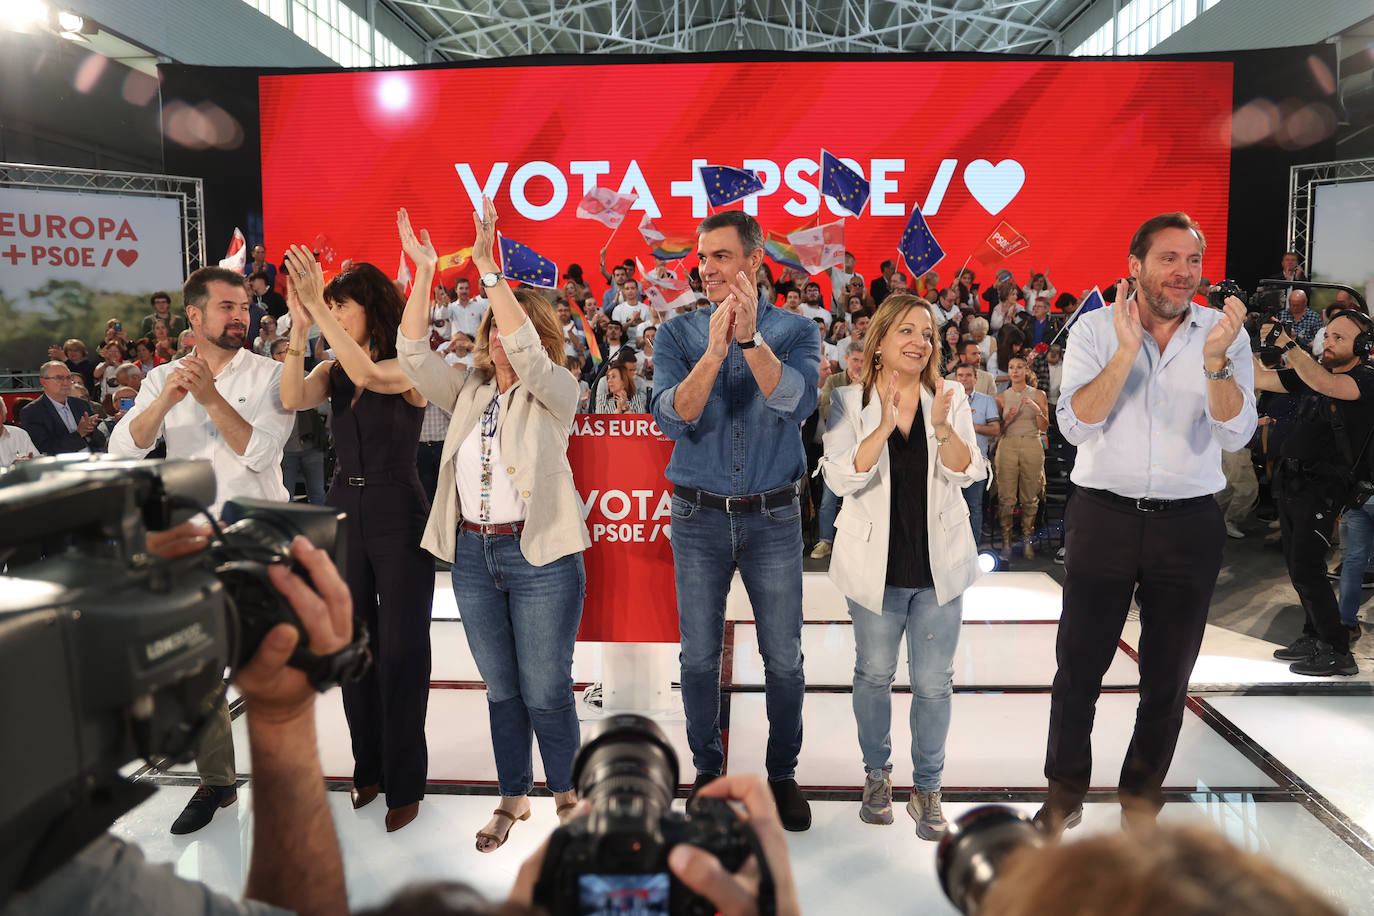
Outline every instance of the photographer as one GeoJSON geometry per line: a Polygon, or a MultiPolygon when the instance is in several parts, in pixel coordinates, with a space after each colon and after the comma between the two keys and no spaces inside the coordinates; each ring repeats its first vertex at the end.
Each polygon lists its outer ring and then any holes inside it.
{"type": "Polygon", "coordinates": [[[1255,383],[1259,390],[1290,393],[1301,398],[1296,428],[1284,442],[1275,482],[1284,552],[1289,574],[1306,616],[1303,632],[1293,643],[1274,652],[1274,658],[1291,662],[1290,671],[1307,676],[1356,675],[1359,670],[1349,648],[1350,633],[1341,623],[1337,601],[1326,576],[1325,558],[1336,518],[1349,502],[1353,486],[1366,478],[1368,436],[1374,425],[1374,368],[1368,364],[1374,326],[1364,314],[1348,310],[1333,317],[1327,327],[1320,363],[1282,329],[1274,342],[1284,353],[1284,369],[1268,369],[1255,357],[1255,383]]]}
{"type": "MultiPolygon", "coordinates": [[[[105,834],[31,890],[17,894],[3,911],[4,916],[93,913],[242,914],[279,912],[278,907],[302,914],[331,914],[348,912],[341,857],[329,812],[317,746],[314,691],[302,672],[286,665],[298,641],[295,628],[282,623],[269,632],[256,656],[237,673],[236,684],[244,699],[249,736],[254,808],[252,849],[243,901],[237,902],[211,892],[205,885],[175,876],[169,867],[147,865],[139,849],[105,834]]],[[[310,574],[315,590],[280,564],[269,569],[271,580],[299,616],[313,651],[322,656],[347,646],[352,641],[352,600],[328,554],[297,536],[290,550],[310,574]]],[[[167,559],[197,552],[207,546],[210,528],[188,522],[170,530],[148,534],[148,551],[167,559]]]]}

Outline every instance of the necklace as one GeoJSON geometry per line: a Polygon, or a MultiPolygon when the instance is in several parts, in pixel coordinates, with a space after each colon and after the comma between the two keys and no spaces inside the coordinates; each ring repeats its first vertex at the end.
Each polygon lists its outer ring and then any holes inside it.
{"type": "Polygon", "coordinates": [[[499,411],[499,387],[482,413],[480,424],[481,490],[479,517],[480,523],[488,523],[491,518],[492,463],[491,457],[494,438],[496,434],[499,411]]]}

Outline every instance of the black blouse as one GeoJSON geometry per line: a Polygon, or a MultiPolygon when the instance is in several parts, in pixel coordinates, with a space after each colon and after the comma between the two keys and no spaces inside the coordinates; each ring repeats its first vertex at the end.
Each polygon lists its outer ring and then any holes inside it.
{"type": "Polygon", "coordinates": [[[886,585],[895,587],[918,588],[933,586],[933,580],[930,568],[927,521],[927,499],[928,445],[925,434],[922,408],[918,405],[909,438],[895,428],[888,438],[890,485],[890,521],[886,585]]]}

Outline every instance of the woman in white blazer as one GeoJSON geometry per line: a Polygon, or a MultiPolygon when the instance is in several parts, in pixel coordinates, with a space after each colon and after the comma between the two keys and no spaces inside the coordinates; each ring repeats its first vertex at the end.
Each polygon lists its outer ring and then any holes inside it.
{"type": "Polygon", "coordinates": [[[941,810],[940,791],[952,694],[953,658],[961,626],[962,594],[977,576],[976,549],[961,488],[986,476],[986,467],[976,442],[970,410],[960,384],[939,379],[935,316],[926,300],[899,294],[884,301],[869,327],[860,381],[833,392],[821,466],[828,486],[845,501],[838,517],[829,575],[847,598],[856,644],[853,703],[867,776],[859,817],[867,823],[892,824],[890,743],[891,692],[900,644],[905,634],[913,696],[910,719],[915,788],[906,807],[923,839],[938,839],[947,829],[941,810]]]}
{"type": "Polygon", "coordinates": [[[476,849],[488,853],[503,845],[514,822],[530,817],[531,741],[537,737],[548,789],[554,793],[559,816],[566,816],[577,802],[570,768],[581,740],[570,668],[586,588],[582,552],[590,544],[567,457],[568,438],[580,394],[578,382],[564,366],[564,334],[552,304],[534,291],[512,292],[497,268],[494,255],[496,212],[490,200],[484,198],[484,213],[473,215],[477,230],[472,255],[491,305],[480,323],[472,368],[451,367],[429,348],[429,293],[438,257],[425,231],[417,240],[404,209],[397,214],[403,248],[416,264],[414,286],[401,322],[397,347],[402,369],[423,395],[452,412],[442,451],[438,486],[421,546],[452,564],[452,584],[469,646],[486,686],[491,733],[502,799],[491,820],[477,833],[476,849]]]}

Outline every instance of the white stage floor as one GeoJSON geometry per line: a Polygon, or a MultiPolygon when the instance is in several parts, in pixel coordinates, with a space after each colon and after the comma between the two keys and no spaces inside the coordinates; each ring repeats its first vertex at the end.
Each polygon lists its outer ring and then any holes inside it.
{"type": "MultiPolygon", "coordinates": [[[[1298,679],[1270,657],[1274,645],[1209,626],[1190,690],[1193,696],[1165,787],[1171,801],[1161,818],[1168,822],[1204,820],[1328,895],[1347,912],[1374,915],[1374,705],[1369,694],[1373,669],[1354,679],[1298,679]]],[[[431,788],[416,822],[393,836],[383,832],[381,803],[354,813],[344,790],[329,793],[354,908],[376,904],[410,881],[462,880],[496,898],[507,891],[520,864],[555,826],[552,800],[538,797],[532,821],[517,825],[506,848],[486,857],[473,851],[472,835],[490,814],[496,789],[484,691],[462,632],[446,573],[436,576],[433,683],[428,720],[431,788]]],[[[797,778],[813,795],[813,829],[788,836],[805,912],[819,915],[853,908],[855,886],[873,907],[918,913],[953,913],[935,882],[934,845],[918,840],[901,811],[894,827],[872,827],[857,820],[857,800],[863,777],[849,693],[854,643],[843,601],[823,574],[808,573],[804,584],[805,736],[797,778]]],[[[1003,573],[985,577],[966,597],[945,777],[949,817],[982,803],[1007,801],[1032,813],[1045,791],[1042,770],[1059,603],[1059,585],[1041,573],[1003,573]]],[[[246,872],[251,834],[251,786],[240,787],[240,800],[198,834],[178,839],[165,832],[193,790],[194,770],[189,766],[149,777],[164,784],[158,794],[115,824],[116,833],[140,843],[148,857],[229,893],[239,893],[246,872]]],[[[761,664],[747,599],[737,585],[730,598],[725,682],[728,772],[761,772],[766,732],[761,664]]],[[[1134,651],[1139,625],[1131,622],[1105,680],[1094,737],[1093,793],[1080,834],[1119,829],[1119,809],[1110,796],[1133,722],[1137,681],[1134,651]]],[[[353,768],[338,691],[317,704],[324,774],[343,790],[353,768]]],[[[910,700],[903,656],[893,700],[894,777],[900,807],[911,784],[907,716],[910,700]]],[[[601,677],[601,646],[590,642],[576,648],[573,678],[585,684],[601,677]]],[[[694,775],[680,712],[659,719],[679,755],[684,784],[694,775]]],[[[249,777],[245,725],[239,718],[234,725],[242,777],[249,777]]],[[[588,713],[583,732],[596,725],[588,713]]],[[[536,754],[535,779],[543,779],[536,754]]]]}

